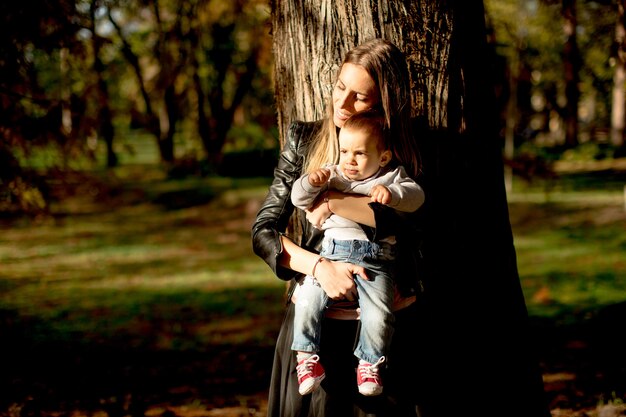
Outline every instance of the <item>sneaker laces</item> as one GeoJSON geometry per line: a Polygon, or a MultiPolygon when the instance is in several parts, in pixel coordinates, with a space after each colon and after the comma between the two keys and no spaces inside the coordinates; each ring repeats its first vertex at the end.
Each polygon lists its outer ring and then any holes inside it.
{"type": "Polygon", "coordinates": [[[319,360],[319,355],[312,355],[296,367],[298,379],[308,375],[312,374],[313,369],[319,360]]]}
{"type": "Polygon", "coordinates": [[[368,379],[379,379],[378,370],[378,366],[385,361],[385,357],[383,355],[376,363],[372,364],[368,364],[366,363],[360,364],[358,368],[360,373],[363,380],[368,379]]]}

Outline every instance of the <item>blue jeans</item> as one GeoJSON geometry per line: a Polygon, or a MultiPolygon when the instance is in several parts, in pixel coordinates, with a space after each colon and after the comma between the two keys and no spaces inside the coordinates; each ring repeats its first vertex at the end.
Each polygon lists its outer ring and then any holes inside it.
{"type": "MultiPolygon", "coordinates": [[[[355,356],[370,363],[375,363],[387,352],[393,332],[394,316],[392,310],[394,287],[391,270],[395,256],[395,249],[393,245],[357,240],[337,240],[325,237],[320,255],[330,260],[347,262],[367,268],[368,281],[355,274],[355,282],[358,292],[361,324],[358,343],[354,352],[355,356]]],[[[295,305],[293,351],[318,352],[320,343],[321,325],[325,310],[332,302],[313,276],[306,276],[301,282],[295,305]]]]}

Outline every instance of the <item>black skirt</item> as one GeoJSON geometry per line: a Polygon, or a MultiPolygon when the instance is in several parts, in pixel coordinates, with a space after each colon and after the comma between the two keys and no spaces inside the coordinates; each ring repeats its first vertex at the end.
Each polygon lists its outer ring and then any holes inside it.
{"type": "Polygon", "coordinates": [[[288,305],[277,342],[268,399],[268,417],[418,417],[416,409],[417,401],[415,385],[400,382],[410,380],[419,372],[418,366],[419,362],[415,360],[415,347],[419,343],[415,330],[417,314],[415,304],[396,313],[395,331],[385,368],[381,368],[384,390],[382,395],[373,397],[362,396],[358,391],[356,383],[356,368],[359,360],[353,354],[359,330],[359,320],[324,319],[321,332],[320,361],[325,368],[326,377],[319,388],[311,394],[303,396],[299,394],[298,389],[295,354],[292,350],[294,304],[288,305]]]}

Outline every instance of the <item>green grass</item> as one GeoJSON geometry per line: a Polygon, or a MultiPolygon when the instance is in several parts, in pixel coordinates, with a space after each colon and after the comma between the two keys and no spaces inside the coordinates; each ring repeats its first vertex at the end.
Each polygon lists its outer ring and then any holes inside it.
{"type": "MultiPolygon", "coordinates": [[[[99,189],[95,202],[88,193],[79,193],[53,206],[62,215],[30,223],[22,221],[4,225],[0,233],[0,312],[13,312],[13,321],[22,322],[34,340],[70,341],[88,344],[110,342],[153,349],[188,349],[203,350],[203,346],[247,342],[272,346],[281,316],[284,283],[275,278],[267,266],[251,252],[250,227],[259,201],[266,192],[268,179],[233,180],[222,178],[193,179],[175,182],[148,177],[143,183],[137,179],[120,189],[104,190],[96,185],[79,185],[99,189]],[[171,204],[178,199],[184,201],[192,190],[197,190],[192,194],[206,197],[199,205],[171,204]]],[[[137,172],[118,172],[118,181],[126,183],[137,172]]]]}
{"type": "MultiPolygon", "coordinates": [[[[241,398],[242,393],[259,392],[267,387],[273,349],[282,316],[285,286],[251,250],[250,229],[271,179],[203,177],[169,180],[163,171],[140,164],[127,164],[117,169],[90,176],[75,172],[52,181],[55,196],[64,196],[51,204],[52,217],[0,220],[0,334],[6,347],[16,353],[4,364],[12,368],[8,381],[22,381],[23,392],[34,398],[84,398],[82,405],[67,406],[88,409],[92,397],[101,402],[108,398],[128,398],[128,392],[119,393],[119,380],[144,389],[161,403],[180,401],[174,392],[187,392],[186,401],[200,401],[204,389],[210,399],[200,405],[201,410],[223,407],[224,398],[241,398]],[[129,356],[113,361],[101,362],[112,353],[125,352],[129,356]],[[92,378],[88,392],[80,391],[84,373],[92,378]],[[45,395],[36,394],[41,386],[48,387],[45,395]],[[47,352],[54,352],[55,360],[49,361],[47,352]]],[[[561,178],[549,185],[516,183],[509,197],[510,216],[514,234],[520,278],[531,317],[546,341],[542,348],[548,394],[579,401],[582,389],[590,404],[603,395],[603,385],[594,390],[584,384],[589,358],[582,353],[581,331],[602,309],[626,303],[626,211],[624,207],[623,177],[605,179],[580,176],[561,178]]],[[[619,312],[601,327],[603,334],[614,332],[623,320],[619,312]]],[[[605,363],[598,359],[592,384],[601,376],[605,363]]],[[[597,354],[604,360],[618,351],[607,349],[597,354]]],[[[606,376],[609,389],[623,386],[606,376]]]]}
{"type": "Polygon", "coordinates": [[[597,175],[578,175],[564,178],[549,191],[541,187],[520,186],[509,195],[509,204],[518,260],[518,268],[531,316],[543,317],[561,321],[579,320],[609,305],[626,301],[626,211],[623,188],[623,175],[615,180],[603,182],[597,175]]]}
{"type": "MultiPolygon", "coordinates": [[[[0,312],[11,312],[12,324],[25,324],[33,340],[69,341],[86,344],[111,343],[155,349],[185,349],[202,350],[204,346],[247,342],[267,346],[273,345],[281,314],[285,286],[251,250],[250,227],[270,179],[192,178],[168,181],[163,172],[138,165],[128,165],[107,174],[107,182],[65,179],[65,185],[74,191],[51,206],[57,216],[36,221],[16,221],[0,226],[0,312]]],[[[574,320],[608,305],[626,301],[626,216],[622,191],[612,183],[604,189],[571,186],[549,188],[517,184],[509,199],[520,276],[531,316],[554,320],[574,320]]],[[[580,184],[590,184],[589,179],[579,179],[580,184]]]]}

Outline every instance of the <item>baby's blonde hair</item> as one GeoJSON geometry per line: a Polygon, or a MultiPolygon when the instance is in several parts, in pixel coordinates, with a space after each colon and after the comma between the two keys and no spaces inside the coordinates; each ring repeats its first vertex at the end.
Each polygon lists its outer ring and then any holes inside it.
{"type": "MultiPolygon", "coordinates": [[[[389,129],[386,126],[384,117],[379,111],[370,109],[355,113],[348,118],[343,125],[342,130],[358,131],[365,133],[370,140],[375,140],[377,149],[381,152],[392,148],[392,146],[389,129]]],[[[340,132],[338,136],[342,136],[340,132]]]]}

